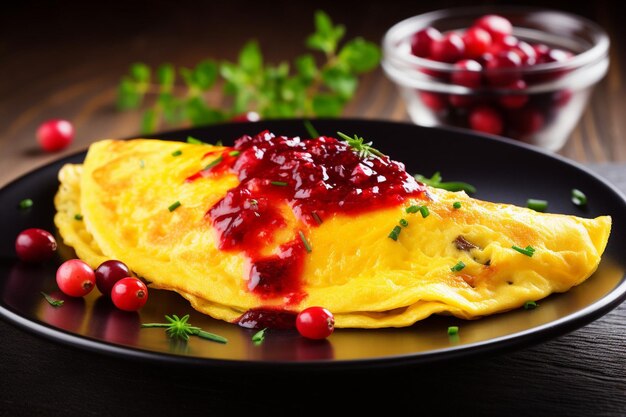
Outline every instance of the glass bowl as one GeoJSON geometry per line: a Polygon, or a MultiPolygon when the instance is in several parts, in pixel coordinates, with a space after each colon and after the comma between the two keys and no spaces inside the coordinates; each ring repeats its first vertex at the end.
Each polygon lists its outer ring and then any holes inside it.
{"type": "Polygon", "coordinates": [[[608,53],[609,39],[603,28],[584,18],[559,11],[533,8],[501,7],[494,9],[473,7],[439,10],[408,18],[394,25],[387,31],[383,39],[383,68],[388,77],[398,86],[405,101],[408,113],[414,123],[425,126],[449,126],[474,130],[517,139],[553,151],[561,150],[580,119],[594,87],[606,74],[609,63],[608,53]],[[460,67],[458,61],[442,62],[412,53],[412,39],[417,32],[430,27],[437,29],[444,36],[455,33],[463,39],[467,30],[484,15],[497,15],[508,19],[513,27],[511,35],[493,42],[488,52],[471,58],[482,65],[476,67],[468,66],[460,67]],[[514,67],[491,65],[486,61],[514,47],[518,56],[528,60],[514,67]],[[556,59],[540,59],[540,54],[557,50],[556,59]]]}

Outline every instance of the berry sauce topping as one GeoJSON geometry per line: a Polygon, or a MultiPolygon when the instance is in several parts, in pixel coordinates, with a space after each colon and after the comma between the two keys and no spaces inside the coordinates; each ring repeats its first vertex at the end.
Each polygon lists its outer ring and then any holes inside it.
{"type": "MultiPolygon", "coordinates": [[[[356,214],[401,204],[409,197],[426,198],[425,187],[405,171],[404,165],[378,153],[359,152],[348,143],[326,136],[307,140],[274,135],[266,130],[255,136],[243,136],[235,142],[234,148],[229,148],[218,156],[210,155],[215,162],[209,163],[209,167],[189,177],[187,182],[230,170],[238,176],[241,184],[229,190],[207,213],[219,235],[219,249],[227,251],[236,250],[244,251],[250,261],[247,289],[262,299],[275,299],[282,296],[284,305],[295,305],[305,297],[301,277],[307,253],[313,250],[306,237],[307,229],[321,225],[323,221],[339,213],[356,214]],[[284,213],[285,206],[291,209],[298,225],[290,240],[280,245],[273,255],[267,256],[262,252],[275,242],[275,232],[286,227],[288,223],[284,213]]],[[[249,321],[245,314],[237,322],[249,321]]]]}

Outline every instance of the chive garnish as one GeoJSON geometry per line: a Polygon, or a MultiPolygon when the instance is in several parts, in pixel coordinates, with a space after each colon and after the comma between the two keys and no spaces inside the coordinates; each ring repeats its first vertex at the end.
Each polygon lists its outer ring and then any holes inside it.
{"type": "Polygon", "coordinates": [[[453,336],[458,335],[459,329],[459,327],[457,326],[449,326],[447,330],[447,334],[450,336],[453,336]]]}
{"type": "Polygon", "coordinates": [[[577,189],[572,189],[571,192],[571,200],[574,205],[581,207],[581,206],[585,206],[587,203],[587,198],[585,194],[581,191],[577,189]]]}
{"type": "Polygon", "coordinates": [[[452,268],[451,266],[451,271],[456,272],[458,272],[465,268],[466,265],[461,261],[458,261],[452,268]]]}
{"type": "Polygon", "coordinates": [[[271,185],[280,186],[287,186],[288,184],[287,182],[279,181],[271,181],[270,183],[271,185]]]}
{"type": "Polygon", "coordinates": [[[24,209],[31,208],[33,205],[33,200],[29,198],[25,199],[24,199],[19,202],[18,206],[20,209],[24,209]]]}
{"type": "Polygon", "coordinates": [[[265,334],[268,329],[269,328],[265,328],[257,332],[253,335],[251,339],[252,341],[255,345],[259,345],[263,342],[265,338],[265,334]]]}
{"type": "Polygon", "coordinates": [[[176,157],[176,156],[180,156],[182,154],[182,150],[179,149],[171,153],[171,156],[176,157]]]}
{"type": "Polygon", "coordinates": [[[311,253],[312,252],[312,248],[310,244],[302,231],[298,231],[300,237],[304,245],[307,252],[307,253],[311,253]]]}
{"type": "Polygon", "coordinates": [[[525,301],[524,308],[526,310],[530,310],[534,309],[538,307],[538,304],[534,301],[527,301],[526,303],[525,301]]]}
{"type": "Polygon", "coordinates": [[[410,214],[412,213],[416,213],[420,210],[420,206],[416,205],[411,205],[405,209],[406,213],[410,214]]]}
{"type": "Polygon", "coordinates": [[[528,199],[527,202],[527,208],[529,208],[539,212],[545,212],[548,206],[548,202],[546,200],[534,199],[528,199]]]}
{"type": "Polygon", "coordinates": [[[429,210],[427,206],[420,206],[419,210],[423,218],[427,218],[430,213],[429,210]]]}
{"type": "Polygon", "coordinates": [[[313,125],[309,120],[304,120],[303,124],[304,124],[306,130],[310,137],[311,138],[318,138],[321,136],[320,135],[313,125]]]}
{"type": "Polygon", "coordinates": [[[461,202],[457,201],[453,203],[453,208],[456,209],[460,209],[462,205],[461,206],[461,202]]]}
{"type": "Polygon", "coordinates": [[[141,169],[145,168],[145,162],[144,160],[140,160],[140,167],[141,169]]]}
{"type": "Polygon", "coordinates": [[[236,151],[230,151],[228,155],[234,157],[239,156],[240,152],[241,151],[234,150],[236,151]]]}
{"type": "Polygon", "coordinates": [[[388,237],[395,241],[399,240],[398,239],[398,237],[401,231],[401,227],[399,226],[395,226],[389,234],[388,237]]]}
{"type": "Polygon", "coordinates": [[[512,248],[513,249],[520,253],[525,255],[529,257],[532,257],[535,251],[534,247],[528,246],[526,248],[522,248],[515,245],[513,245],[512,248]]]}
{"type": "Polygon", "coordinates": [[[220,156],[205,166],[204,170],[208,170],[214,167],[224,160],[221,154],[220,156]]]}
{"type": "Polygon", "coordinates": [[[318,224],[319,225],[321,225],[323,221],[316,211],[313,211],[311,214],[311,215],[318,224]]]}
{"type": "Polygon", "coordinates": [[[63,305],[64,303],[64,301],[62,300],[58,300],[43,292],[40,292],[45,299],[51,306],[55,307],[59,307],[63,305]]]}
{"type": "Polygon", "coordinates": [[[454,182],[442,182],[442,177],[440,172],[435,172],[431,178],[428,178],[420,174],[413,175],[416,180],[429,186],[455,192],[458,191],[464,191],[468,193],[476,193],[476,187],[468,183],[456,181],[454,182]]]}
{"type": "Polygon", "coordinates": [[[409,223],[408,222],[406,219],[400,219],[399,224],[403,227],[407,227],[409,223]]]}
{"type": "Polygon", "coordinates": [[[177,209],[177,208],[181,206],[181,205],[180,201],[176,201],[168,207],[168,209],[171,213],[172,212],[177,209]]]}
{"type": "Polygon", "coordinates": [[[74,215],[74,219],[78,221],[82,221],[83,219],[83,215],[79,213],[78,213],[74,215]]]}
{"type": "Polygon", "coordinates": [[[201,145],[206,145],[208,144],[198,139],[191,136],[188,136],[186,140],[186,142],[190,144],[201,145]]]}

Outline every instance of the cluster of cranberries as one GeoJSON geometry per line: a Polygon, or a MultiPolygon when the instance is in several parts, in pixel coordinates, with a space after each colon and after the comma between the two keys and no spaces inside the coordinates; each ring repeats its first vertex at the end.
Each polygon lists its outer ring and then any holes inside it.
{"type": "MultiPolygon", "coordinates": [[[[87,295],[96,287],[104,296],[108,296],[116,307],[125,311],[136,311],[145,305],[148,298],[148,290],[146,285],[139,279],[133,276],[125,264],[116,260],[105,261],[94,270],[82,260],[76,259],[70,259],[61,264],[56,273],[56,281],[59,288],[64,294],[73,297],[81,297],[87,295]]],[[[16,238],[15,247],[18,257],[23,261],[33,263],[45,262],[52,258],[57,248],[56,240],[48,231],[37,228],[32,228],[22,231],[16,238]]]]}
{"type": "Polygon", "coordinates": [[[491,14],[480,17],[467,30],[442,33],[433,27],[428,27],[415,33],[411,40],[411,51],[415,56],[453,65],[455,70],[449,73],[428,69],[422,70],[439,81],[483,91],[506,91],[507,93],[488,93],[465,95],[446,94],[421,90],[417,91],[423,104],[451,124],[469,127],[476,131],[499,135],[506,134],[512,137],[522,138],[537,132],[547,124],[558,108],[566,104],[571,96],[570,90],[530,95],[524,92],[531,85],[556,79],[564,74],[564,70],[528,71],[524,70],[539,64],[564,62],[573,56],[571,52],[550,47],[541,43],[529,43],[514,36],[512,23],[502,16],[491,14]]]}

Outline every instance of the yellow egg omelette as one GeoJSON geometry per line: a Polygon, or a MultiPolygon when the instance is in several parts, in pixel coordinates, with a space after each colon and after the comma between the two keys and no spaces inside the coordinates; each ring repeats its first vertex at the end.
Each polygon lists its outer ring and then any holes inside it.
{"type": "Polygon", "coordinates": [[[149,283],[149,287],[175,291],[188,300],[195,309],[214,318],[244,325],[246,314],[257,311],[298,312],[310,306],[323,306],[334,314],[336,328],[377,328],[409,326],[436,313],[474,319],[515,309],[556,292],[564,292],[588,279],[598,266],[610,235],[611,217],[601,216],[593,219],[539,212],[518,206],[488,202],[469,197],[465,192],[451,192],[421,184],[405,171],[404,166],[359,140],[343,141],[328,137],[306,140],[263,133],[238,139],[233,147],[146,139],[97,141],[91,145],[83,164],[66,164],[59,172],[60,187],[55,199],[55,223],[65,243],[93,268],[108,259],[118,259],[149,283]]]}

